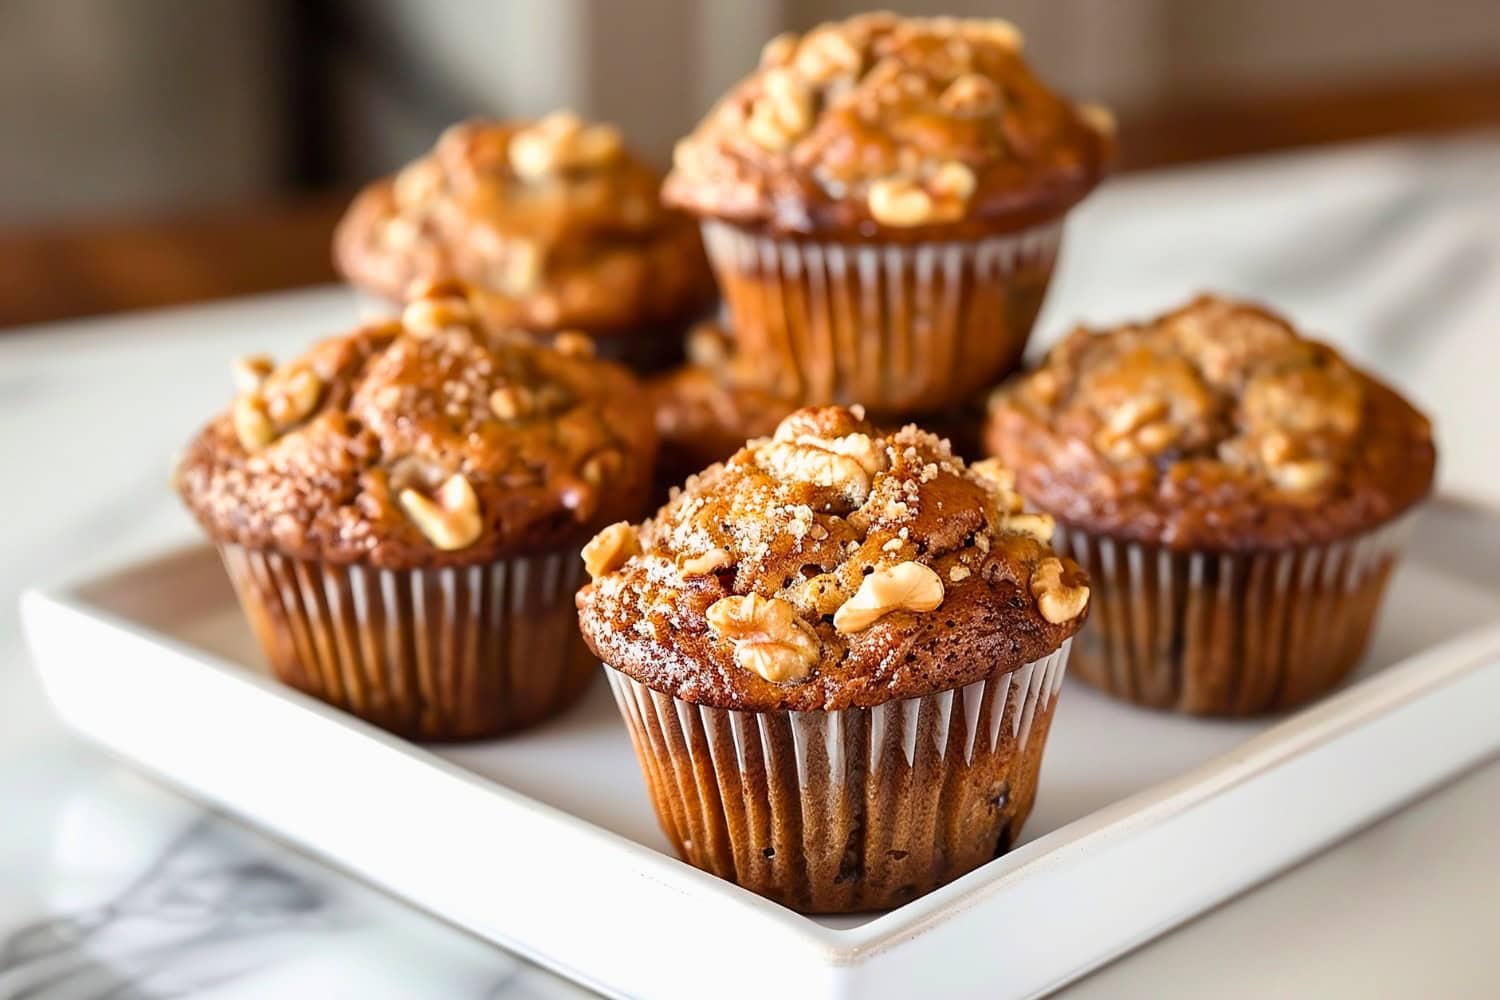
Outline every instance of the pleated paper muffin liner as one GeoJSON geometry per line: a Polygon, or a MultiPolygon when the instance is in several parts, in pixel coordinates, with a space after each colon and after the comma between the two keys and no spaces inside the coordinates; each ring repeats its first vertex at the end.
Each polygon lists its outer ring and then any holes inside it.
{"type": "Polygon", "coordinates": [[[606,672],[629,731],[661,826],[684,861],[797,910],[819,914],[891,908],[927,893],[1009,850],[1031,809],[1044,747],[1072,640],[1050,655],[1013,671],[999,671],[966,687],[870,708],[798,712],[743,712],[703,707],[654,690],[607,665],[606,672]]]}
{"type": "Polygon", "coordinates": [[[1326,545],[1242,553],[1173,550],[1089,533],[1058,524],[1052,546],[1087,569],[1092,588],[1090,621],[1078,637],[1073,666],[1074,675],[1119,698],[1148,707],[1208,715],[1245,716],[1293,708],[1328,692],[1347,676],[1364,652],[1384,590],[1410,530],[1410,517],[1403,517],[1360,536],[1326,545]]]}
{"type": "Polygon", "coordinates": [[[1018,364],[1050,280],[1061,237],[1061,221],[974,241],[905,244],[849,244],[773,238],[716,221],[703,224],[705,243],[725,298],[741,364],[740,379],[804,404],[862,404],[879,415],[935,411],[996,382],[1018,364]]]}
{"type": "Polygon", "coordinates": [[[220,553],[246,615],[277,679],[390,731],[415,740],[446,741],[485,738],[530,724],[559,712],[580,696],[594,676],[595,664],[578,634],[573,597],[586,575],[576,551],[514,557],[480,565],[440,569],[391,570],[299,560],[233,545],[222,545],[220,553]]]}

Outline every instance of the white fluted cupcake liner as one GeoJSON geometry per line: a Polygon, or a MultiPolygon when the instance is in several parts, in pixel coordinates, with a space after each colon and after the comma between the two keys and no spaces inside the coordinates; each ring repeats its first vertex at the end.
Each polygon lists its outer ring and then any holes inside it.
{"type": "Polygon", "coordinates": [[[867,708],[798,712],[744,712],[703,707],[654,690],[607,665],[605,670],[629,731],[662,828],[684,861],[803,912],[847,912],[894,907],[923,894],[996,857],[1011,846],[1032,806],[1045,742],[1070,651],[1067,641],[1055,653],[1013,671],[1000,671],[962,688],[867,708]]]}
{"type": "Polygon", "coordinates": [[[1321,546],[1247,553],[1180,551],[1091,534],[1059,523],[1052,543],[1057,552],[1069,555],[1088,571],[1092,588],[1090,621],[1077,639],[1073,674],[1120,698],[1146,706],[1198,714],[1244,716],[1296,707],[1328,691],[1347,676],[1363,655],[1388,579],[1409,534],[1410,517],[1403,517],[1360,536],[1321,546]]]}
{"type": "Polygon", "coordinates": [[[222,545],[219,550],[246,615],[274,673],[282,681],[393,732],[418,740],[463,740],[493,736],[546,718],[575,701],[593,677],[595,665],[578,633],[573,598],[585,575],[576,551],[512,557],[483,565],[438,569],[393,570],[305,561],[233,545],[222,545]]]}
{"type": "Polygon", "coordinates": [[[862,404],[881,415],[936,411],[995,383],[1018,364],[1050,280],[1062,233],[1061,221],[974,241],[852,244],[774,238],[716,220],[703,224],[704,241],[728,306],[740,365],[735,377],[804,404],[862,404]]]}

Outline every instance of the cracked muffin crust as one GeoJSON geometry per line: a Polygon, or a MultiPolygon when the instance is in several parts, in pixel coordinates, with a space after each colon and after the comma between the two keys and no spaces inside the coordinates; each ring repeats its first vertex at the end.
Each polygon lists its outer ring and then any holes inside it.
{"type": "Polygon", "coordinates": [[[800,409],[781,422],[772,437],[750,442],[730,459],[691,479],[652,520],[639,527],[614,524],[586,547],[585,560],[593,580],[577,596],[584,639],[602,660],[648,687],[700,705],[746,711],[837,710],[938,693],[1029,663],[1054,651],[1083,625],[1089,593],[1082,571],[1050,550],[1051,519],[1022,511],[1008,474],[993,461],[968,467],[938,438],[911,426],[885,436],[858,411],[832,407],[800,409]]]}
{"type": "Polygon", "coordinates": [[[656,440],[650,417],[639,405],[640,386],[622,367],[592,358],[587,337],[563,336],[557,349],[540,347],[523,335],[499,333],[478,323],[467,301],[439,287],[406,307],[402,317],[321,342],[297,360],[277,368],[266,358],[245,359],[236,369],[239,392],[229,410],[212,420],[187,449],[176,471],[177,488],[188,507],[215,540],[307,560],[400,569],[469,565],[581,543],[603,524],[638,513],[648,493],[656,440]]]}
{"type": "Polygon", "coordinates": [[[534,122],[467,121],[448,128],[429,153],[359,194],[335,233],[334,256],[340,271],[352,282],[390,301],[406,301],[415,283],[458,278],[476,286],[476,307],[491,326],[541,332],[574,326],[600,337],[628,334],[648,325],[691,319],[715,294],[695,225],[685,217],[661,207],[658,174],[626,150],[613,126],[583,122],[569,112],[557,112],[534,122]]]}
{"type": "Polygon", "coordinates": [[[1031,71],[1021,53],[1021,35],[1008,21],[943,18],[905,18],[881,12],[821,25],[804,35],[785,34],[766,44],[759,67],[735,87],[678,147],[663,192],[667,202],[701,215],[779,234],[813,233],[925,240],[936,230],[950,238],[1024,227],[1060,215],[1098,183],[1113,152],[1113,123],[1103,108],[1074,105],[1050,91],[1031,71]]]}
{"type": "Polygon", "coordinates": [[[1346,363],[1331,347],[1300,336],[1286,320],[1255,305],[1204,295],[1163,317],[1102,332],[1080,328],[1051,351],[1039,369],[999,389],[992,402],[986,435],[989,451],[1017,472],[1019,490],[1033,504],[1086,531],[1181,549],[1244,550],[1323,544],[1362,533],[1395,518],[1421,500],[1432,486],[1436,455],[1429,422],[1392,389],[1346,363]]]}

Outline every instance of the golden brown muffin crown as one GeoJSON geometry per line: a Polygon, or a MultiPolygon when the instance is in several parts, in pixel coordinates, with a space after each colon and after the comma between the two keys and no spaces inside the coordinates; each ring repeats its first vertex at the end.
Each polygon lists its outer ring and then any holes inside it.
{"type": "Polygon", "coordinates": [[[1099,333],[1080,328],[1052,350],[1040,368],[996,393],[988,432],[991,450],[1018,470],[1022,492],[1043,508],[1087,528],[1176,544],[1224,547],[1328,541],[1389,518],[1424,496],[1432,480],[1434,456],[1428,421],[1389,389],[1345,363],[1331,347],[1300,336],[1286,320],[1258,306],[1205,295],[1163,317],[1099,333]]]}
{"type": "Polygon", "coordinates": [[[570,112],[557,112],[534,122],[466,121],[446,129],[432,151],[360,194],[335,235],[335,256],[344,274],[389,299],[405,300],[413,282],[459,278],[483,291],[485,310],[491,322],[538,330],[580,325],[601,331],[695,312],[712,290],[692,222],[660,205],[659,174],[628,151],[614,125],[586,123],[570,112]]]}
{"type": "Polygon", "coordinates": [[[264,358],[243,359],[235,368],[240,391],[229,411],[214,419],[191,444],[177,470],[178,490],[214,538],[301,558],[402,568],[476,563],[583,539],[601,524],[638,511],[648,487],[656,440],[650,417],[638,407],[639,386],[623,368],[593,359],[588,338],[564,334],[557,350],[538,346],[524,335],[499,333],[478,323],[466,299],[440,287],[407,306],[401,317],[318,343],[303,357],[278,368],[264,358]]]}
{"type": "Polygon", "coordinates": [[[866,233],[948,226],[965,219],[1010,220],[1022,224],[1059,214],[1095,184],[1112,152],[1113,124],[1104,109],[1075,107],[1046,89],[1022,59],[1020,34],[1009,22],[871,14],[819,26],[804,36],[784,35],[767,44],[759,68],[734,88],[677,149],[664,193],[668,201],[701,214],[790,231],[853,228],[866,233]]]}
{"type": "Polygon", "coordinates": [[[888,436],[876,431],[858,409],[799,409],[781,422],[772,436],[752,441],[726,462],[697,476],[642,528],[614,524],[584,550],[594,582],[578,596],[583,634],[603,660],[649,685],[694,702],[745,710],[831,709],[931,694],[1031,662],[1053,651],[1082,625],[1089,592],[1079,569],[1050,551],[1051,519],[1023,512],[1006,473],[993,462],[969,468],[939,439],[910,425],[888,436]]]}

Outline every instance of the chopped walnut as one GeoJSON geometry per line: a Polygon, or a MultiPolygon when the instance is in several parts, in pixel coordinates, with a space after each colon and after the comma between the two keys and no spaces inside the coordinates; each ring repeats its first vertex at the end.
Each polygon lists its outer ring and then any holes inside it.
{"type": "Polygon", "coordinates": [[[1304,459],[1287,461],[1269,466],[1268,472],[1273,481],[1284,490],[1295,493],[1305,493],[1319,488],[1332,478],[1334,468],[1330,462],[1318,459],[1304,459]]]}
{"type": "Polygon", "coordinates": [[[585,333],[569,330],[560,332],[553,338],[552,345],[555,350],[567,356],[581,358],[591,358],[595,356],[596,348],[594,340],[585,333]]]}
{"type": "Polygon", "coordinates": [[[582,556],[586,570],[592,579],[597,580],[602,576],[618,569],[633,556],[640,554],[641,550],[638,533],[634,525],[623,521],[610,525],[599,532],[583,547],[582,556]]]}
{"type": "Polygon", "coordinates": [[[979,74],[969,73],[957,78],[944,90],[939,99],[940,107],[953,114],[976,117],[991,114],[998,110],[1001,98],[998,88],[990,78],[979,74]]]}
{"type": "Polygon", "coordinates": [[[324,388],[321,379],[309,368],[296,365],[273,373],[262,382],[258,394],[264,400],[266,412],[279,432],[283,432],[308,417],[316,407],[324,388]]]}
{"type": "Polygon", "coordinates": [[[516,175],[527,180],[539,180],[556,173],[568,170],[593,168],[607,164],[621,153],[623,147],[619,130],[610,125],[586,125],[572,112],[560,111],[545,116],[534,125],[517,133],[510,141],[509,162],[516,175]]]}
{"type": "Polygon", "coordinates": [[[253,364],[247,363],[243,372],[236,371],[237,380],[252,385],[237,396],[232,408],[231,417],[237,438],[246,451],[253,452],[264,448],[279,436],[309,417],[322,397],[324,387],[320,378],[308,367],[298,364],[278,370],[264,371],[270,360],[262,358],[253,364]]]}
{"type": "Polygon", "coordinates": [[[580,469],[580,474],[584,481],[594,488],[602,487],[607,480],[619,472],[623,464],[623,457],[617,450],[608,449],[594,454],[585,460],[580,469]]]}
{"type": "Polygon", "coordinates": [[[834,618],[834,627],[845,634],[861,632],[886,615],[896,611],[930,611],[941,605],[944,597],[943,582],[934,570],[922,563],[908,561],[877,570],[864,578],[857,592],[839,608],[834,618]]]}
{"type": "Polygon", "coordinates": [[[977,183],[975,175],[971,168],[961,162],[950,161],[940,165],[933,173],[929,183],[930,190],[943,202],[948,203],[946,207],[941,209],[939,213],[943,217],[961,215],[965,204],[973,194],[977,183]]]}
{"type": "Polygon", "coordinates": [[[788,31],[776,36],[766,42],[762,49],[760,57],[760,65],[770,67],[785,66],[794,56],[800,39],[796,33],[788,31]]]}
{"type": "Polygon", "coordinates": [[[419,335],[432,335],[456,326],[464,326],[474,321],[474,313],[467,299],[461,295],[445,296],[432,295],[415,299],[404,308],[402,314],[402,324],[409,332],[419,335]]]}
{"type": "Polygon", "coordinates": [[[1014,472],[1005,466],[997,458],[987,458],[968,465],[968,471],[989,489],[994,497],[998,512],[1004,516],[1021,514],[1024,506],[1023,498],[1015,489],[1016,478],[1014,472]]]}
{"type": "Polygon", "coordinates": [[[846,34],[836,25],[824,25],[814,30],[804,37],[795,54],[794,63],[797,72],[812,83],[823,84],[840,77],[853,77],[859,73],[863,64],[863,55],[846,34]]]}
{"type": "Polygon", "coordinates": [[[491,271],[499,289],[509,296],[522,296],[537,289],[540,284],[543,273],[544,254],[536,242],[516,237],[506,241],[503,251],[498,260],[498,266],[491,271]]]}
{"type": "Polygon", "coordinates": [[[515,421],[527,418],[532,414],[534,408],[533,393],[524,386],[503,386],[496,389],[490,394],[488,402],[491,410],[497,418],[503,421],[515,421]]]}
{"type": "Polygon", "coordinates": [[[1002,518],[1000,527],[1002,531],[1024,534],[1044,544],[1050,543],[1055,530],[1055,522],[1053,517],[1044,513],[1031,513],[1024,512],[1007,514],[1002,518]]]}
{"type": "Polygon", "coordinates": [[[443,184],[443,174],[441,165],[431,158],[423,157],[400,170],[393,180],[393,194],[398,205],[406,209],[415,209],[424,206],[438,194],[443,184]]]}
{"type": "Polygon", "coordinates": [[[255,393],[243,393],[235,399],[231,412],[232,423],[238,440],[245,451],[253,453],[269,445],[275,439],[275,431],[271,421],[265,410],[264,402],[255,393]]]}
{"type": "Polygon", "coordinates": [[[798,596],[798,603],[813,611],[819,617],[835,613],[848,599],[849,595],[839,575],[835,573],[823,573],[811,577],[802,584],[798,596]]]}
{"type": "Polygon", "coordinates": [[[273,360],[267,354],[252,354],[237,358],[232,364],[232,375],[236,389],[242,393],[251,393],[257,391],[275,368],[273,360]]]}
{"type": "Polygon", "coordinates": [[[859,432],[830,437],[806,432],[801,424],[789,417],[779,425],[773,439],[761,447],[757,454],[757,464],[784,478],[835,489],[857,507],[868,497],[872,476],[889,464],[885,452],[869,435],[859,432]]]}
{"type": "Polygon", "coordinates": [[[1030,589],[1043,618],[1052,624],[1061,624],[1071,620],[1081,614],[1088,602],[1090,591],[1086,585],[1068,585],[1063,582],[1064,567],[1060,559],[1052,556],[1041,560],[1033,570],[1030,582],[1030,589]]]}
{"type": "Polygon", "coordinates": [[[794,73],[783,70],[769,72],[764,81],[767,99],[775,116],[782,126],[794,135],[799,135],[811,127],[813,111],[813,97],[811,91],[803,80],[794,73]]]}
{"type": "Polygon", "coordinates": [[[732,564],[733,556],[725,549],[716,547],[698,555],[684,559],[679,564],[680,571],[685,576],[700,576],[709,574],[732,564]]]}
{"type": "Polygon", "coordinates": [[[406,515],[435,547],[447,551],[462,549],[475,542],[484,529],[477,496],[468,480],[461,474],[453,474],[439,487],[434,498],[429,498],[413,488],[403,489],[399,495],[399,502],[406,515]]]}
{"type": "Polygon", "coordinates": [[[707,609],[706,616],[710,631],[716,636],[731,643],[736,664],[774,683],[793,683],[805,679],[818,661],[821,648],[818,638],[809,625],[798,617],[796,610],[789,602],[775,598],[764,598],[754,593],[744,596],[730,596],[718,600],[707,609]]]}
{"type": "Polygon", "coordinates": [[[906,177],[890,177],[874,181],[869,185],[868,206],[871,216],[881,224],[896,227],[911,227],[925,224],[935,221],[935,209],[932,197],[913,179],[906,177]]]}

